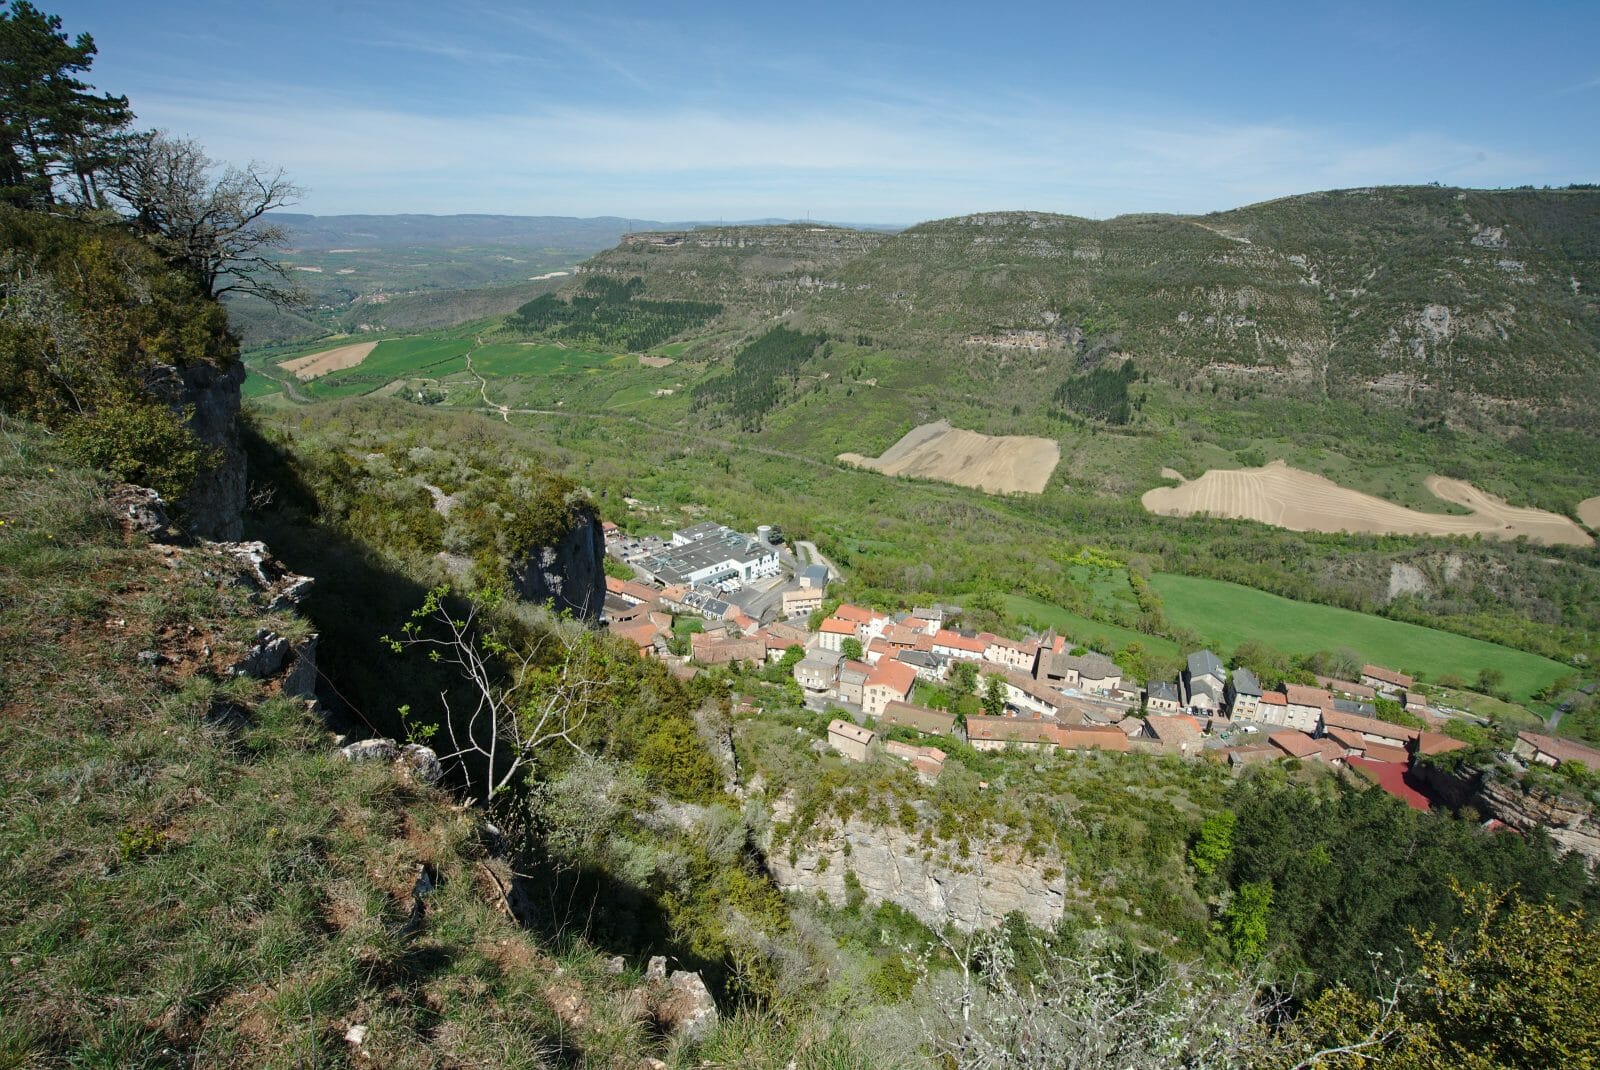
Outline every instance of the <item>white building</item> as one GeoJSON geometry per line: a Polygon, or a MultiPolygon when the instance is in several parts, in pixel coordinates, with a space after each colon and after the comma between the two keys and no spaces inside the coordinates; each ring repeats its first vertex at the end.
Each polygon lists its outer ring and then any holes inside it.
{"type": "Polygon", "coordinates": [[[730,580],[745,582],[778,574],[780,567],[777,548],[748,538],[721,525],[706,523],[675,532],[671,546],[639,563],[640,567],[665,586],[680,585],[715,584],[730,580]]]}

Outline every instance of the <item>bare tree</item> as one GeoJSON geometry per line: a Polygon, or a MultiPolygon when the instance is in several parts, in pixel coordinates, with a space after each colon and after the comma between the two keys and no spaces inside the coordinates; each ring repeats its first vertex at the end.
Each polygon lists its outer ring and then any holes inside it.
{"type": "MultiPolygon", "coordinates": [[[[446,588],[433,588],[397,638],[387,640],[394,651],[422,648],[433,662],[458,667],[471,695],[471,710],[453,708],[448,692],[440,693],[444,709],[443,726],[451,746],[439,759],[460,769],[469,793],[487,806],[518,779],[532,761],[550,745],[562,744],[584,754],[575,737],[604,681],[590,661],[583,636],[570,640],[557,628],[526,648],[515,646],[478,622],[484,605],[474,600],[463,618],[451,613],[444,603],[446,588]]],[[[410,721],[408,708],[400,712],[410,721]]]]}
{"type": "Polygon", "coordinates": [[[222,166],[207,156],[198,143],[156,131],[136,136],[112,177],[114,196],[128,208],[134,227],[194,277],[207,297],[219,297],[228,293],[250,294],[281,306],[305,303],[305,295],[272,252],[288,244],[288,228],[266,219],[269,212],[290,206],[304,193],[283,172],[253,161],[244,167],[222,166]]]}

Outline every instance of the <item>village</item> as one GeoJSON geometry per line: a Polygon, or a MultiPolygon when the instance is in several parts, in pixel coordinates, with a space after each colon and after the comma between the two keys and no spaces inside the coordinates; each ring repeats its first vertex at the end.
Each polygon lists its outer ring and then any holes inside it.
{"type": "MultiPolygon", "coordinates": [[[[608,555],[631,566],[635,580],[607,576],[606,628],[684,678],[720,665],[787,666],[807,708],[831,714],[827,743],[846,760],[865,761],[878,750],[905,761],[925,781],[937,780],[947,755],[939,740],[956,740],[979,750],[1140,752],[1225,763],[1235,770],[1266,762],[1317,763],[1380,788],[1417,810],[1432,803],[1412,769],[1414,762],[1469,746],[1444,730],[1456,712],[1434,708],[1411,676],[1392,668],[1368,663],[1355,681],[1319,675],[1312,684],[1260,680],[1247,667],[1230,668],[1210,649],[1191,652],[1175,679],[1133,680],[1107,655],[1078,646],[1052,631],[1016,638],[961,628],[959,607],[937,604],[892,614],[828,598],[829,587],[841,577],[826,561],[803,562],[780,549],[781,535],[763,526],[751,537],[709,521],[675,532],[669,539],[630,537],[609,521],[604,524],[608,555]],[[949,708],[949,696],[976,696],[981,713],[958,714],[949,708]],[[1398,720],[1379,717],[1380,705],[1404,713],[1398,720]]],[[[1504,760],[1526,766],[1577,762],[1600,770],[1600,749],[1525,730],[1504,760]]]]}

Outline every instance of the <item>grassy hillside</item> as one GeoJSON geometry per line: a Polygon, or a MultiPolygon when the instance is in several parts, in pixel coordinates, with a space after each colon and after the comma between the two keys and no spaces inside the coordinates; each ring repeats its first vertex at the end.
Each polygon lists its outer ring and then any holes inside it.
{"type": "Polygon", "coordinates": [[[1299,602],[1245,587],[1197,577],[1158,574],[1150,581],[1161,595],[1167,619],[1230,649],[1252,640],[1292,654],[1350,649],[1367,661],[1398,668],[1432,684],[1448,676],[1470,683],[1483,668],[1503,672],[1505,690],[1524,703],[1536,692],[1571,671],[1571,667],[1552,660],[1430,628],[1311,603],[1299,602]]]}
{"type": "Polygon", "coordinates": [[[485,853],[482,828],[440,792],[399,779],[385,764],[350,766],[305,703],[280,696],[275,685],[220,671],[244,653],[259,626],[292,630],[293,622],[265,612],[224,556],[198,548],[167,559],[138,541],[125,544],[103,500],[104,483],[64,462],[39,436],[9,428],[0,438],[0,652],[12,697],[0,733],[7,761],[0,779],[0,851],[6,859],[0,911],[6,954],[0,962],[0,1064],[11,1066],[343,1065],[371,1058],[391,1065],[431,1048],[448,1059],[533,1067],[571,1043],[545,991],[555,964],[497,910],[492,889],[510,873],[485,853]],[[413,892],[424,869],[435,886],[415,915],[413,892]],[[368,1027],[362,1045],[346,1042],[351,1025],[368,1027]]]}
{"type": "Polygon", "coordinates": [[[1219,376],[1235,385],[1269,383],[1324,395],[1378,391],[1402,404],[1455,397],[1504,399],[1565,416],[1593,412],[1586,399],[1600,386],[1600,311],[1593,296],[1600,279],[1600,191],[1463,191],[1432,187],[1392,187],[1310,194],[1203,217],[1127,216],[1101,222],[1025,211],[989,213],[921,224],[895,236],[789,228],[702,230],[689,241],[657,245],[636,241],[595,257],[587,270],[643,278],[654,293],[721,301],[754,311],[779,308],[848,337],[863,333],[895,349],[935,345],[949,355],[1021,365],[1056,381],[1115,352],[1172,377],[1219,376]],[[1038,332],[1026,350],[1014,346],[1018,331],[1038,332]]]}

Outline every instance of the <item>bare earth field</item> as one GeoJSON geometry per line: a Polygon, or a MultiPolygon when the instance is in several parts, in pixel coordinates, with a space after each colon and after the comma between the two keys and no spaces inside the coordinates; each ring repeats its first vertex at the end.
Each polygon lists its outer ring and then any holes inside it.
{"type": "Polygon", "coordinates": [[[1592,529],[1600,532],[1600,495],[1586,500],[1580,503],[1577,508],[1578,517],[1583,523],[1592,529]]]}
{"type": "Polygon", "coordinates": [[[308,381],[323,375],[357,366],[371,353],[378,343],[367,342],[344,346],[296,358],[279,365],[283,370],[290,372],[302,381],[308,381]]]}
{"type": "Polygon", "coordinates": [[[1481,535],[1510,540],[1522,535],[1537,543],[1589,546],[1595,541],[1569,518],[1534,508],[1516,507],[1465,482],[1431,475],[1424,484],[1439,499],[1470,508],[1471,516],[1423,513],[1337,484],[1325,478],[1276,461],[1262,468],[1210,471],[1175,488],[1155,487],[1141,498],[1148,512],[1182,517],[1199,513],[1254,520],[1297,531],[1430,535],[1481,535]]]}
{"type": "Polygon", "coordinates": [[[1024,436],[991,436],[952,427],[946,420],[915,427],[876,459],[852,453],[839,454],[838,460],[893,476],[902,475],[937,480],[996,493],[1042,493],[1060,459],[1059,445],[1054,440],[1024,436]]]}

